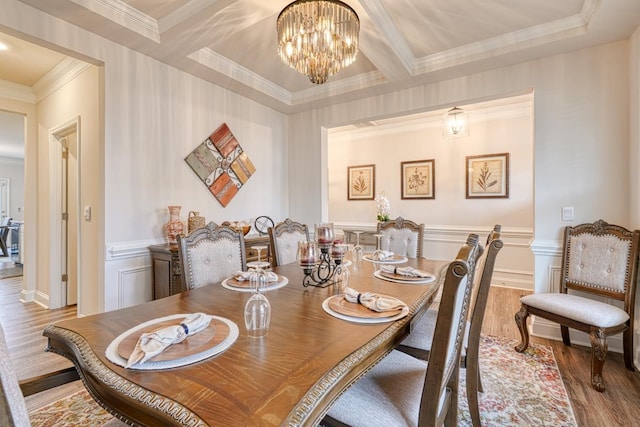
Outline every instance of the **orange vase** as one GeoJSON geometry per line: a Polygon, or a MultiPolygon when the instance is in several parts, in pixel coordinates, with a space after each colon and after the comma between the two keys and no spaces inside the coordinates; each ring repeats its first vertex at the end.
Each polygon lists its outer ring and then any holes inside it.
{"type": "Polygon", "coordinates": [[[177,245],[177,236],[184,232],[184,223],[180,220],[180,216],[181,206],[168,206],[170,217],[169,222],[166,223],[164,227],[170,245],[177,245]]]}

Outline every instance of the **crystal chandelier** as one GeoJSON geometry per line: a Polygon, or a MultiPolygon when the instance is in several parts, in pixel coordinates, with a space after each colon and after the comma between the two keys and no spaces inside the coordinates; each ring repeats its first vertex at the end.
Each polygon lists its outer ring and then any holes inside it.
{"type": "Polygon", "coordinates": [[[324,84],[329,77],[349,65],[355,60],[358,50],[359,19],[355,11],[349,6],[339,0],[297,0],[290,4],[282,10],[277,20],[278,53],[283,62],[302,74],[307,75],[313,84],[324,84]]]}

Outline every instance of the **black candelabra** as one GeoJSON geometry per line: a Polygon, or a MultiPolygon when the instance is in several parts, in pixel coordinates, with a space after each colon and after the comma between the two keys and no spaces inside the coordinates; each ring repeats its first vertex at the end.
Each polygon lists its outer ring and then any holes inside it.
{"type": "Polygon", "coordinates": [[[339,275],[344,254],[344,250],[336,250],[329,253],[330,248],[334,248],[339,245],[320,245],[320,250],[319,263],[309,264],[300,263],[304,272],[303,287],[311,286],[323,288],[335,284],[335,280],[340,280],[339,275]]]}

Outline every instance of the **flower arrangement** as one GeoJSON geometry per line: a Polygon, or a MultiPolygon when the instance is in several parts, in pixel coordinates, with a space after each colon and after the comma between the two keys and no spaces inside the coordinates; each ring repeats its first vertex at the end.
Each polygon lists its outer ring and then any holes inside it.
{"type": "Polygon", "coordinates": [[[390,203],[388,199],[382,191],[375,197],[377,212],[377,220],[380,222],[388,221],[390,212],[390,203]]]}

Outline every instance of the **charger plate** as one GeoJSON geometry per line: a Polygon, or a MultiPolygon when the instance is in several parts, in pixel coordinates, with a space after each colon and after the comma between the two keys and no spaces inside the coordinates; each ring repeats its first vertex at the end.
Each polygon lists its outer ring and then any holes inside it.
{"type": "Polygon", "coordinates": [[[407,276],[400,274],[393,273],[389,273],[381,269],[377,271],[379,271],[382,277],[402,281],[413,282],[428,283],[435,280],[435,276],[431,273],[419,270],[419,271],[424,274],[428,277],[423,277],[407,276]]]}
{"type": "Polygon", "coordinates": [[[390,257],[383,260],[375,260],[372,258],[372,254],[365,254],[363,257],[364,260],[369,262],[381,264],[399,264],[404,263],[408,261],[408,259],[406,256],[396,255],[395,254],[390,257]]]}
{"type": "MultiPolygon", "coordinates": [[[[172,345],[159,354],[144,363],[135,365],[129,368],[137,370],[154,370],[174,368],[198,362],[224,351],[230,347],[236,340],[239,334],[238,326],[232,321],[222,317],[211,315],[210,325],[204,330],[190,336],[180,343],[172,345]]],[[[110,343],[105,352],[107,359],[116,364],[124,367],[141,334],[145,332],[150,332],[163,327],[179,324],[189,314],[176,314],[147,321],[121,334],[110,343]]]]}
{"type": "MultiPolygon", "coordinates": [[[[240,281],[232,277],[225,279],[220,284],[227,289],[242,292],[253,292],[250,286],[250,281],[248,280],[240,281]]],[[[266,287],[260,289],[260,291],[263,292],[278,289],[283,287],[288,284],[288,278],[284,276],[278,275],[278,282],[269,282],[266,287]]]]}
{"type": "Polygon", "coordinates": [[[410,309],[406,306],[401,309],[384,312],[377,312],[369,309],[360,304],[356,304],[348,302],[343,295],[334,295],[324,300],[322,306],[325,312],[337,318],[357,323],[371,324],[391,322],[407,316],[410,309]]]}
{"type": "Polygon", "coordinates": [[[381,270],[376,270],[373,274],[376,278],[397,283],[412,284],[427,284],[431,283],[435,281],[435,276],[433,276],[426,278],[411,278],[403,276],[395,275],[400,277],[397,278],[393,277],[386,276],[388,275],[383,275],[381,270]],[[416,279],[421,279],[417,281],[416,279]]]}

